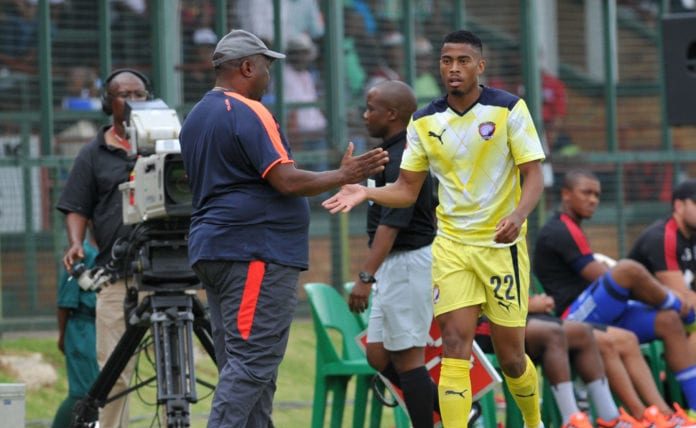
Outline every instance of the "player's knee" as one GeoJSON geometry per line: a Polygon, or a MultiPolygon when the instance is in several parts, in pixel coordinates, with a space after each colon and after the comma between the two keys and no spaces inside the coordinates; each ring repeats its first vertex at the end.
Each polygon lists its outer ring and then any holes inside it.
{"type": "Polygon", "coordinates": [[[614,338],[618,348],[624,350],[637,349],[639,346],[638,337],[633,332],[626,330],[621,329],[619,333],[614,335],[614,338]]]}
{"type": "Polygon", "coordinates": [[[630,288],[635,285],[639,285],[640,280],[650,275],[649,273],[643,265],[633,260],[627,259],[623,259],[618,262],[611,271],[611,275],[615,282],[622,287],[626,288],[630,288]]]}
{"type": "Polygon", "coordinates": [[[672,310],[659,310],[655,319],[655,331],[659,337],[664,338],[678,335],[681,336],[685,336],[686,334],[682,321],[678,313],[672,310]]]}
{"type": "Polygon", "coordinates": [[[455,325],[449,325],[441,329],[441,334],[443,345],[443,350],[446,356],[459,357],[468,356],[471,351],[471,345],[474,339],[474,335],[473,332],[469,333],[460,328],[455,325]]]}
{"type": "Polygon", "coordinates": [[[380,372],[384,370],[387,366],[388,364],[388,360],[386,360],[380,356],[376,356],[372,354],[368,353],[367,354],[367,360],[369,365],[377,371],[380,372]]]}
{"type": "Polygon", "coordinates": [[[553,325],[549,323],[547,327],[546,326],[543,332],[544,336],[544,341],[548,349],[554,349],[560,352],[567,350],[567,343],[566,336],[564,330],[561,325],[553,324],[553,325]]]}
{"type": "Polygon", "coordinates": [[[573,348],[586,348],[593,347],[593,348],[597,346],[594,337],[593,332],[593,328],[591,325],[584,323],[573,323],[572,325],[568,326],[566,332],[570,338],[572,337],[573,348]]]}
{"type": "Polygon", "coordinates": [[[502,370],[507,376],[515,378],[522,376],[524,374],[527,364],[526,355],[523,351],[518,353],[497,354],[498,361],[500,366],[502,370]]]}

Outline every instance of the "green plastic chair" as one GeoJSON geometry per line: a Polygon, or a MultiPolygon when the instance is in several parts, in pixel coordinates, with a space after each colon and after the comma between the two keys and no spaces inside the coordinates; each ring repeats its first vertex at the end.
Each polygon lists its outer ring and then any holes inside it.
{"type": "MultiPolygon", "coordinates": [[[[347,385],[352,377],[356,375],[356,392],[353,419],[353,428],[363,427],[364,423],[368,396],[372,377],[377,373],[367,362],[364,352],[359,348],[355,338],[364,329],[350,311],[344,298],[330,285],[319,283],[309,283],[304,286],[311,308],[317,342],[316,349],[316,368],[312,424],[312,428],[320,428],[324,427],[325,410],[328,394],[332,393],[333,399],[330,423],[331,428],[338,428],[342,426],[343,410],[345,406],[347,385]],[[341,352],[337,350],[329,334],[330,329],[339,332],[341,336],[341,352]]],[[[378,427],[380,423],[382,405],[373,394],[370,427],[378,427]]]]}
{"type": "Polygon", "coordinates": [[[655,382],[661,395],[669,402],[678,402],[683,408],[685,405],[685,400],[680,386],[673,373],[667,365],[664,356],[664,343],[660,340],[655,340],[640,345],[642,353],[651,370],[655,382]]]}

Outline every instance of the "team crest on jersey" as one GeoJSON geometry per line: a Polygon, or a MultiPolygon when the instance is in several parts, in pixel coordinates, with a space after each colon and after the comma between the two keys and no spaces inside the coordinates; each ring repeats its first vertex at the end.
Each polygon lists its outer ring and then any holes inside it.
{"type": "Polygon", "coordinates": [[[492,137],[495,132],[496,126],[494,122],[492,122],[488,121],[488,122],[481,123],[478,128],[479,132],[479,133],[484,140],[488,140],[492,137]]]}
{"type": "Polygon", "coordinates": [[[433,304],[437,304],[439,301],[440,295],[440,291],[438,286],[437,285],[433,285],[433,304]]]}

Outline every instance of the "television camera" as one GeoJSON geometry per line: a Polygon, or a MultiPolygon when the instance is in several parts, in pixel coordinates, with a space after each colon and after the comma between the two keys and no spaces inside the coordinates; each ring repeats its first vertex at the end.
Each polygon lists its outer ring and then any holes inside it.
{"type": "Polygon", "coordinates": [[[181,125],[176,113],[160,99],[146,101],[126,101],[126,132],[132,148],[130,154],[136,159],[129,180],[119,186],[122,196],[122,215],[124,224],[133,226],[129,237],[113,244],[111,261],[102,267],[75,273],[82,288],[98,290],[118,278],[126,278],[126,330],[86,397],[75,405],[73,427],[93,427],[98,417],[98,408],[151,382],[157,382],[157,403],[166,407],[166,427],[189,427],[189,406],[198,400],[195,387],[196,381],[214,390],[214,386],[195,377],[192,340],[194,333],[214,362],[215,356],[209,320],[204,306],[198,299],[195,290],[202,288],[195,274],[189,267],[187,240],[191,211],[191,194],[185,174],[178,137],[181,125]],[[109,396],[112,387],[130,359],[145,342],[154,344],[156,374],[121,393],[109,396]],[[138,291],[150,292],[138,304],[138,291]],[[143,340],[149,329],[152,341],[143,340]]]}

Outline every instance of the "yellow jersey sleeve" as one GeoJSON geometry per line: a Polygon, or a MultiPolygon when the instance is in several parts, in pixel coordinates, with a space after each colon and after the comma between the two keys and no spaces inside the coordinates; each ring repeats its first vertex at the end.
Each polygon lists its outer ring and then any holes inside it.
{"type": "Polygon", "coordinates": [[[531,161],[545,159],[545,155],[531,116],[524,100],[520,98],[508,115],[508,140],[511,152],[515,165],[519,165],[531,161]]]}
{"type": "Polygon", "coordinates": [[[430,166],[427,154],[416,128],[414,120],[412,119],[407,128],[407,140],[406,147],[404,151],[400,168],[409,171],[417,172],[428,171],[430,166]]]}

